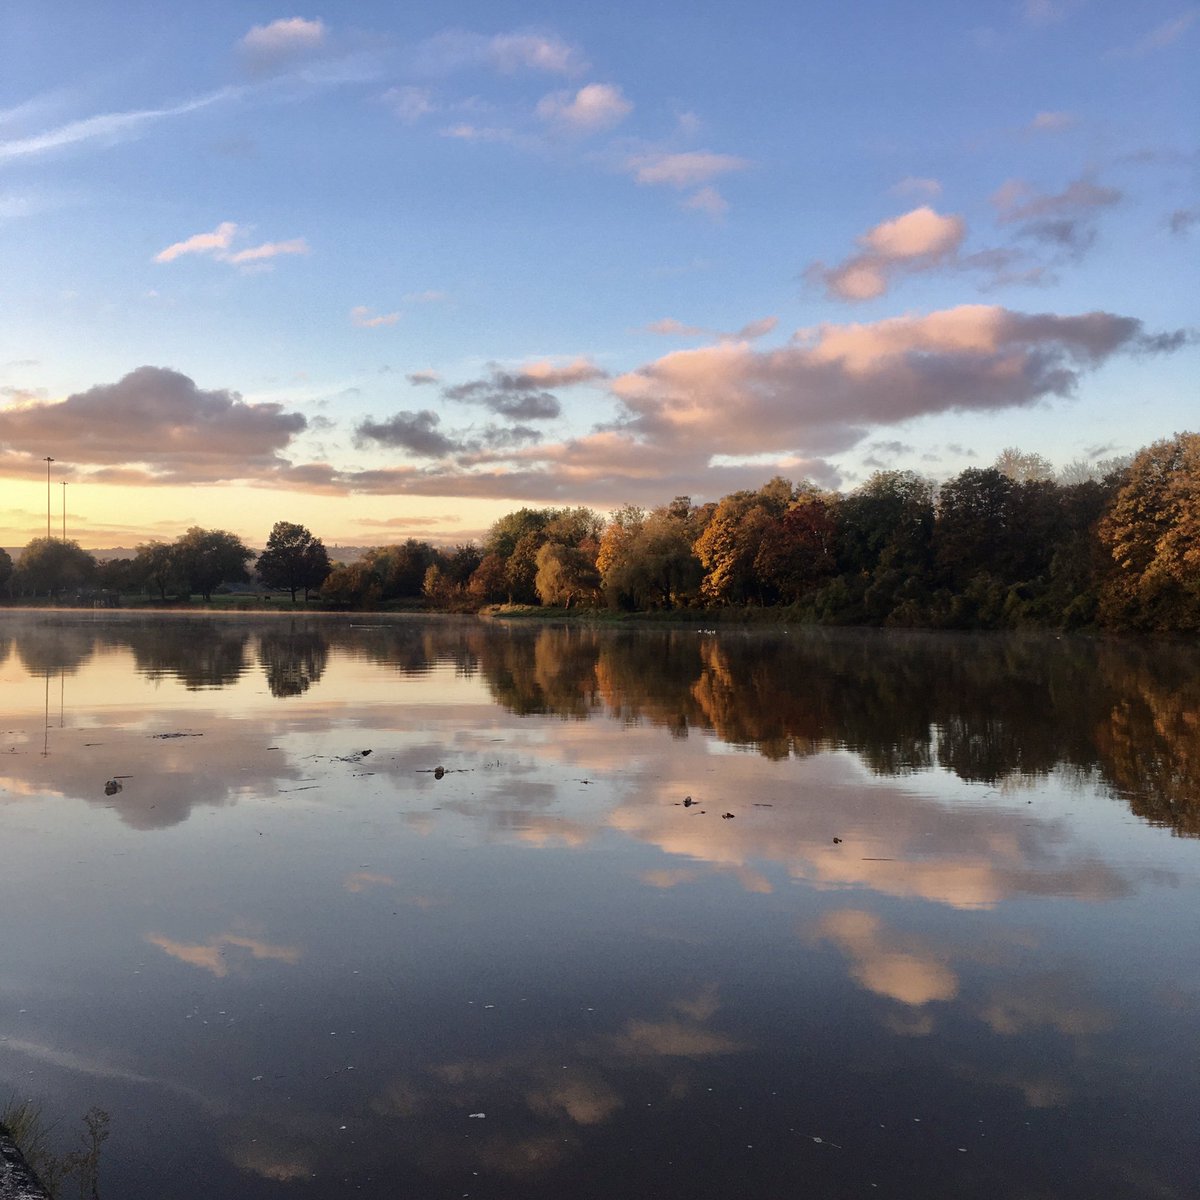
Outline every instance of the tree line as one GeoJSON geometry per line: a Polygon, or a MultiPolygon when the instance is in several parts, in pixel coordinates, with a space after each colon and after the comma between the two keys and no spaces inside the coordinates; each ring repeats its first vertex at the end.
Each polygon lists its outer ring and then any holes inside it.
{"type": "MultiPolygon", "coordinates": [[[[1074,464],[1058,475],[1043,456],[1006,449],[991,467],[968,468],[939,486],[912,471],[881,471],[845,495],[777,477],[762,486],[699,505],[682,496],[651,510],[627,504],[605,517],[586,507],[523,507],[496,520],[482,542],[443,548],[416,539],[371,549],[358,562],[332,564],[322,543],[301,525],[277,523],[254,567],[263,586],[343,609],[415,604],[448,611],[473,611],[493,603],[660,613],[681,610],[769,610],[789,620],[822,624],[979,629],[1032,626],[1173,631],[1200,630],[1200,434],[1185,433],[1156,443],[1127,460],[1074,464]]],[[[9,573],[17,594],[45,594],[88,585],[169,596],[198,593],[207,600],[219,585],[245,581],[254,553],[232,534],[193,528],[174,542],[142,544],[133,560],[97,564],[74,543],[35,538],[9,573]]]]}

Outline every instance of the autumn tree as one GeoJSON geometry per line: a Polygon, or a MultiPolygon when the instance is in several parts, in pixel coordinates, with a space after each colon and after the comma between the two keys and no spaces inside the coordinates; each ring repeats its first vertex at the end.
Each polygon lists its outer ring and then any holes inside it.
{"type": "Polygon", "coordinates": [[[193,526],[176,540],[175,549],[180,572],[190,592],[199,592],[205,601],[210,601],[214,590],[223,582],[245,582],[249,580],[247,563],[256,556],[236,535],[222,530],[207,530],[193,526]]]}
{"type": "Polygon", "coordinates": [[[556,542],[545,542],[539,550],[536,559],[535,589],[542,604],[572,607],[575,602],[582,600],[595,603],[600,594],[600,577],[593,558],[586,550],[556,542]]]}
{"type": "Polygon", "coordinates": [[[1186,433],[1153,444],[1137,454],[1101,528],[1101,536],[1117,568],[1105,598],[1105,612],[1112,622],[1156,630],[1200,628],[1200,434],[1186,433]]]}
{"type": "Polygon", "coordinates": [[[293,604],[298,590],[302,589],[307,603],[310,591],[319,588],[332,569],[324,543],[302,525],[281,521],[273,526],[264,551],[258,558],[256,569],[265,586],[271,589],[289,590],[293,604]]]}
{"type": "Polygon", "coordinates": [[[507,582],[504,559],[498,554],[490,553],[484,556],[469,578],[467,588],[469,594],[479,603],[498,603],[503,601],[507,594],[507,582]]]}

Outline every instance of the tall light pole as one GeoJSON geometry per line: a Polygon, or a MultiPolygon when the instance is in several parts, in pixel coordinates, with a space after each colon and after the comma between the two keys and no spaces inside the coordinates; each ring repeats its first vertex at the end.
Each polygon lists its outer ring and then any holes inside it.
{"type": "Polygon", "coordinates": [[[51,495],[50,472],[50,466],[55,460],[51,457],[47,456],[44,461],[47,463],[47,539],[51,539],[51,495]]]}
{"type": "Polygon", "coordinates": [[[62,540],[65,542],[67,538],[66,512],[67,507],[66,502],[66,497],[67,481],[63,480],[61,484],[63,490],[62,493],[62,540]]]}

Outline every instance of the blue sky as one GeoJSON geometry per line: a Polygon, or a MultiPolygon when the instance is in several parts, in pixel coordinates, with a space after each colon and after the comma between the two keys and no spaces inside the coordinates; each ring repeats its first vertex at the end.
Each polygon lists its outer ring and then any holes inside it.
{"type": "Polygon", "coordinates": [[[1058,462],[1117,455],[1196,424],[1197,68],[1200,9],[1184,4],[1030,0],[991,4],[685,5],[352,4],[295,10],[257,4],[14,3],[0,18],[0,543],[19,544],[44,527],[44,456],[70,488],[73,535],[96,547],[172,535],[190,523],[225,526],[261,543],[274,519],[303,520],[332,542],[378,542],[412,534],[457,541],[521,502],[657,503],[683,491],[705,499],[782,474],[848,488],[879,467],[912,468],[941,479],[1015,444],[1058,462]]]}

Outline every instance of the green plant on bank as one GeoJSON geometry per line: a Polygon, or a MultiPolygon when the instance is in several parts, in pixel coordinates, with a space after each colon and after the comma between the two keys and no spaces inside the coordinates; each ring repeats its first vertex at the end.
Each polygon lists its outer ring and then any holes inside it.
{"type": "Polygon", "coordinates": [[[73,1178],[78,1185],[80,1200],[99,1200],[98,1179],[102,1147],[109,1135],[109,1114],[100,1107],[92,1107],[82,1118],[84,1129],[80,1135],[79,1148],[60,1154],[54,1150],[51,1139],[58,1122],[46,1122],[40,1105],[30,1100],[18,1101],[13,1098],[0,1112],[0,1126],[7,1128],[14,1142],[53,1200],[66,1200],[68,1184],[73,1178]]]}

